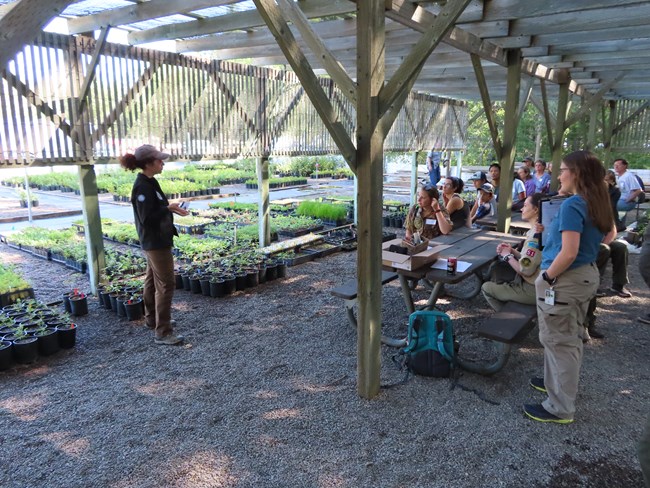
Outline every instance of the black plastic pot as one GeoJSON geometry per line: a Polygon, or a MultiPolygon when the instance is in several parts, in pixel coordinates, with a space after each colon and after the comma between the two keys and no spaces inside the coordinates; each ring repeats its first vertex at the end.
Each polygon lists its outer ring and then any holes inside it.
{"type": "Polygon", "coordinates": [[[53,328],[49,328],[35,335],[37,341],[38,353],[42,356],[48,356],[58,352],[60,348],[59,343],[57,330],[53,328]]]}
{"type": "Polygon", "coordinates": [[[117,299],[120,295],[116,292],[112,292],[114,293],[109,294],[110,308],[115,312],[117,312],[117,299]]]}
{"type": "Polygon", "coordinates": [[[200,280],[201,293],[205,296],[211,296],[210,287],[210,280],[209,278],[205,278],[200,280]]]}
{"type": "Polygon", "coordinates": [[[192,293],[200,294],[202,291],[200,282],[200,278],[198,276],[194,276],[190,278],[190,284],[192,293]]]}
{"type": "Polygon", "coordinates": [[[69,299],[71,314],[75,316],[83,316],[88,314],[88,310],[87,297],[85,296],[71,296],[69,299]]]}
{"type": "Polygon", "coordinates": [[[71,313],[71,307],[69,297],[73,294],[72,292],[68,292],[63,294],[62,299],[63,297],[63,302],[64,308],[67,313],[71,313]]]}
{"type": "Polygon", "coordinates": [[[73,347],[76,343],[76,331],[77,329],[76,324],[67,324],[56,327],[60,348],[65,349],[69,349],[73,347]]]}
{"type": "Polygon", "coordinates": [[[13,351],[13,357],[16,363],[21,364],[29,364],[35,362],[38,356],[38,342],[36,337],[23,337],[14,341],[12,349],[13,351]]]}
{"type": "Polygon", "coordinates": [[[222,279],[216,278],[209,281],[210,291],[210,297],[217,298],[222,297],[226,294],[225,291],[225,281],[222,279]]]}
{"type": "Polygon", "coordinates": [[[0,341],[0,371],[9,369],[13,364],[13,352],[12,347],[13,349],[12,343],[8,341],[0,341]]]}
{"type": "Polygon", "coordinates": [[[186,291],[191,291],[191,288],[190,275],[182,275],[183,289],[186,291]]]}
{"type": "Polygon", "coordinates": [[[236,276],[236,290],[239,291],[244,290],[247,286],[247,274],[245,273],[241,273],[237,275],[236,276]]]}
{"type": "Polygon", "coordinates": [[[261,266],[259,267],[258,276],[258,283],[261,284],[266,282],[267,278],[267,270],[266,266],[261,266]]]}
{"type": "Polygon", "coordinates": [[[259,272],[257,269],[247,270],[246,281],[246,286],[250,288],[251,288],[255,287],[259,285],[259,272]]]}
{"type": "Polygon", "coordinates": [[[127,301],[127,297],[123,296],[118,296],[116,299],[116,307],[117,316],[120,317],[126,317],[125,301],[126,302],[127,301]]]}
{"type": "Polygon", "coordinates": [[[132,300],[131,299],[130,304],[128,301],[124,303],[125,312],[126,316],[129,321],[139,320],[143,317],[143,312],[142,299],[132,300]]]}
{"type": "Polygon", "coordinates": [[[99,298],[103,308],[110,310],[112,309],[111,305],[110,294],[107,292],[100,292],[99,294],[99,298]]]}
{"type": "Polygon", "coordinates": [[[229,275],[224,278],[224,291],[226,295],[230,295],[236,291],[236,277],[232,275],[229,275]]]}
{"type": "Polygon", "coordinates": [[[266,271],[266,280],[269,281],[273,281],[273,280],[277,279],[278,275],[277,274],[277,264],[273,263],[274,264],[267,264],[266,271]]]}
{"type": "Polygon", "coordinates": [[[183,283],[183,279],[182,275],[178,274],[175,274],[175,283],[176,289],[183,289],[184,287],[183,283]]]}
{"type": "Polygon", "coordinates": [[[287,265],[285,262],[282,262],[277,264],[277,276],[278,278],[282,278],[286,277],[287,265]]]}

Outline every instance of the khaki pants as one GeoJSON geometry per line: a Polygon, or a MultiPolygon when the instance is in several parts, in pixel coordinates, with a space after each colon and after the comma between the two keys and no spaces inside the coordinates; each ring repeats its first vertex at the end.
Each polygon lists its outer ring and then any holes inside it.
{"type": "Polygon", "coordinates": [[[159,338],[169,335],[172,331],[171,322],[171,306],[175,288],[174,265],[172,253],[170,248],[145,251],[147,262],[147,267],[144,285],[143,299],[145,310],[145,321],[148,326],[155,329],[155,335],[159,338]]]}
{"type": "Polygon", "coordinates": [[[597,290],[599,282],[599,273],[595,264],[589,264],[577,268],[568,270],[561,274],[553,289],[555,293],[555,305],[545,304],[545,291],[550,288],[540,273],[536,281],[537,304],[539,331],[539,338],[544,348],[544,381],[548,396],[542,405],[550,413],[562,419],[573,419],[583,350],[584,322],[589,302],[597,290]]]}
{"type": "Polygon", "coordinates": [[[507,283],[498,283],[490,281],[483,283],[481,290],[487,302],[496,311],[500,311],[506,302],[511,301],[524,304],[536,305],[536,295],[535,286],[526,282],[521,277],[517,276],[514,281],[507,283]]]}

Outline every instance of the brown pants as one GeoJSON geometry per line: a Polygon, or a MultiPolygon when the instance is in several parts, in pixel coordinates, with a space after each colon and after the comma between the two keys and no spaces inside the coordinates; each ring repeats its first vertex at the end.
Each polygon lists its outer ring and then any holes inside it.
{"type": "Polygon", "coordinates": [[[174,266],[171,248],[144,251],[147,261],[147,267],[145,279],[143,296],[145,311],[145,321],[148,326],[155,329],[155,336],[160,338],[172,333],[171,318],[171,306],[175,287],[174,266]]]}
{"type": "Polygon", "coordinates": [[[540,273],[536,280],[537,308],[540,341],[544,347],[544,382],[548,397],[542,404],[548,412],[562,419],[573,419],[575,411],[575,401],[577,396],[580,368],[582,364],[584,323],[589,302],[596,291],[599,283],[599,274],[595,264],[589,264],[565,271],[560,275],[554,288],[555,294],[555,304],[551,305],[545,303],[545,293],[549,286],[540,273]]]}

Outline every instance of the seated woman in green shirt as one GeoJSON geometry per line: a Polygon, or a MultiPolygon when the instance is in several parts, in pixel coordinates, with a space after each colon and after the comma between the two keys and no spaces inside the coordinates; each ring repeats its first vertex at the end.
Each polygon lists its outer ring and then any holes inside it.
{"type": "Polygon", "coordinates": [[[447,211],[439,202],[440,195],[437,188],[432,185],[423,185],[418,192],[417,204],[410,208],[405,222],[406,234],[405,239],[412,240],[414,234],[419,233],[420,237],[431,239],[443,234],[447,234],[452,230],[453,226],[447,211]]]}

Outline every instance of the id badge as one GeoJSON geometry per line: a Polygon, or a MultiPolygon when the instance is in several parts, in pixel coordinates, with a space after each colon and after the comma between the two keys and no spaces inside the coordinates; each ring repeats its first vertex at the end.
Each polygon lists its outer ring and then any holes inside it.
{"type": "Polygon", "coordinates": [[[426,225],[432,225],[432,226],[436,225],[437,221],[438,220],[434,219],[427,218],[425,222],[426,225]]]}
{"type": "Polygon", "coordinates": [[[553,289],[548,289],[546,290],[545,291],[545,304],[552,306],[555,304],[555,293],[553,289]]]}

